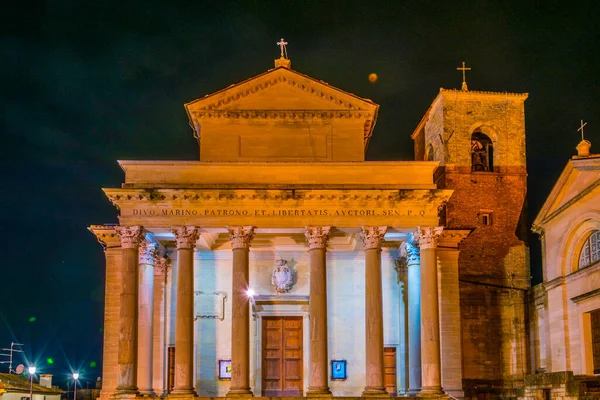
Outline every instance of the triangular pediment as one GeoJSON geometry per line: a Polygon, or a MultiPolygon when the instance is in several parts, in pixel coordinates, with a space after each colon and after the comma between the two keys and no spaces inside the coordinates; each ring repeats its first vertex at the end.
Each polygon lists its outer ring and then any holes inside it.
{"type": "Polygon", "coordinates": [[[220,91],[191,102],[184,106],[192,116],[195,112],[212,110],[217,111],[255,110],[308,110],[363,111],[371,113],[374,117],[378,107],[375,103],[343,91],[327,84],[286,68],[279,67],[237,84],[232,85],[220,91]]]}
{"type": "Polygon", "coordinates": [[[583,158],[570,160],[558,179],[540,211],[534,222],[534,230],[538,227],[542,227],[548,221],[565,210],[572,204],[584,196],[596,187],[600,185],[600,157],[594,157],[590,158],[583,158]]]}

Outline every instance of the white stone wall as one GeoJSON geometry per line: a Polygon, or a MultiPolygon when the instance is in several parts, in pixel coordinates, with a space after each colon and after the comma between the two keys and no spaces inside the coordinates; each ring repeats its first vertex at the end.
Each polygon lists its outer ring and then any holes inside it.
{"type": "MultiPolygon", "coordinates": [[[[330,381],[330,388],[335,396],[360,396],[365,386],[365,288],[364,253],[360,251],[329,251],[327,255],[329,354],[329,359],[344,359],[348,361],[348,379],[344,381],[330,381]]],[[[225,380],[218,381],[217,360],[231,358],[231,250],[211,251],[199,251],[195,252],[195,291],[212,292],[226,292],[228,297],[225,303],[224,319],[198,319],[195,323],[195,340],[196,390],[199,396],[225,396],[231,381],[225,380]]],[[[288,267],[296,273],[296,283],[288,293],[278,296],[309,296],[309,252],[301,250],[295,251],[274,249],[268,250],[259,248],[250,250],[250,286],[257,296],[276,295],[275,289],[270,284],[271,275],[277,259],[282,258],[288,261],[288,267]]],[[[385,249],[382,253],[382,273],[384,320],[384,342],[386,347],[397,347],[397,384],[400,389],[404,373],[401,361],[401,333],[405,329],[400,324],[400,291],[393,261],[398,255],[385,249]]],[[[260,347],[258,320],[251,322],[250,350],[251,384],[256,396],[260,396],[260,358],[258,354],[260,347]]],[[[168,318],[168,343],[175,345],[174,321],[176,276],[177,272],[176,260],[173,260],[173,278],[170,283],[171,289],[167,292],[170,314],[168,318]]],[[[309,376],[308,341],[309,323],[308,318],[304,318],[304,391],[308,388],[309,376]]],[[[283,315],[308,315],[306,310],[291,311],[291,307],[274,304],[271,311],[283,315]]]]}

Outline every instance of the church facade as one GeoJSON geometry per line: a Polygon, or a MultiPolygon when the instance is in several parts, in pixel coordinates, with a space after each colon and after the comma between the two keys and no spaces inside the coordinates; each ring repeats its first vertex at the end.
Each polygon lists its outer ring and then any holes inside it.
{"type": "Polygon", "coordinates": [[[526,377],[526,398],[534,399],[539,392],[548,393],[548,396],[573,399],[585,396],[598,398],[600,394],[600,286],[600,155],[590,153],[590,142],[583,140],[577,147],[578,155],[570,159],[534,222],[533,231],[539,235],[542,244],[543,282],[532,288],[530,303],[530,355],[533,375],[526,377]]]}
{"type": "Polygon", "coordinates": [[[106,286],[102,398],[139,396],[206,397],[380,397],[407,395],[491,398],[520,395],[526,370],[525,301],[529,283],[528,249],[521,233],[526,191],[524,104],[527,95],[442,89],[413,133],[415,161],[368,162],[363,159],[379,113],[376,104],[292,70],[289,59],[280,58],[272,70],[185,105],[200,151],[199,161],[119,161],[126,175],[122,187],[103,190],[119,211],[119,225],[94,225],[89,227],[104,247],[106,262],[106,286]]]}

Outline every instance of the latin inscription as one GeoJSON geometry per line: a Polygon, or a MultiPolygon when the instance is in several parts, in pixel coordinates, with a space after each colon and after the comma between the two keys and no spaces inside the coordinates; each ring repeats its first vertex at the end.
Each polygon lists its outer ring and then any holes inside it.
{"type": "Polygon", "coordinates": [[[158,210],[132,209],[132,216],[179,216],[235,217],[321,217],[325,216],[348,217],[412,217],[419,216],[424,217],[426,214],[425,210],[412,210],[378,209],[271,209],[183,209],[162,209],[158,210]]]}

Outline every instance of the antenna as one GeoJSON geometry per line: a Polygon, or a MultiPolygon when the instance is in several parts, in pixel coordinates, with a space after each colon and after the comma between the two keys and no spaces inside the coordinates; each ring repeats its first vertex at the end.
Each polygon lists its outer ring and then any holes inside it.
{"type": "Polygon", "coordinates": [[[23,353],[23,349],[20,347],[24,345],[16,342],[11,342],[10,348],[1,348],[0,351],[3,351],[3,353],[0,353],[0,356],[4,357],[8,357],[8,360],[0,361],[0,364],[9,364],[9,374],[20,374],[15,369],[14,371],[12,367],[13,361],[13,353],[23,353]]]}

